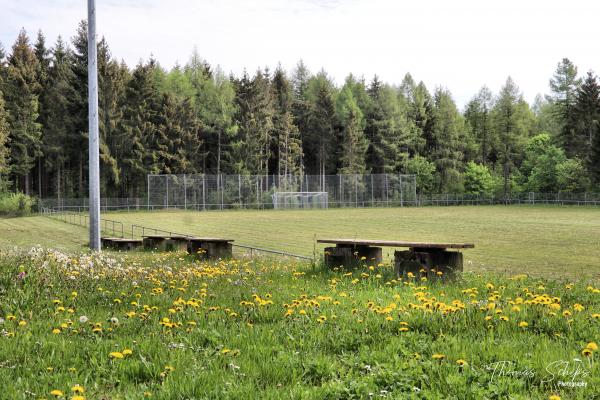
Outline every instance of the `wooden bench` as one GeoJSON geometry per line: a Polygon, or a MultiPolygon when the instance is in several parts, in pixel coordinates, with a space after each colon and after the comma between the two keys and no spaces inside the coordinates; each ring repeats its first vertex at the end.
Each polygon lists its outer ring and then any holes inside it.
{"type": "Polygon", "coordinates": [[[187,250],[189,254],[194,255],[200,259],[217,259],[232,258],[232,246],[233,239],[213,238],[204,238],[194,237],[192,238],[188,238],[187,250]]]}
{"type": "Polygon", "coordinates": [[[336,247],[325,247],[325,264],[331,266],[337,266],[352,267],[364,261],[370,265],[376,265],[382,262],[382,246],[410,248],[409,250],[401,251],[394,251],[395,271],[398,276],[404,276],[410,273],[416,276],[439,276],[438,271],[443,276],[452,276],[458,271],[463,271],[463,257],[461,251],[447,251],[452,248],[456,250],[474,248],[474,244],[468,243],[434,243],[378,240],[344,239],[317,239],[318,243],[336,244],[336,247]]]}
{"type": "Polygon", "coordinates": [[[129,251],[137,249],[142,246],[142,240],[140,239],[121,238],[115,237],[101,237],[101,247],[104,248],[122,251],[129,251]]]}

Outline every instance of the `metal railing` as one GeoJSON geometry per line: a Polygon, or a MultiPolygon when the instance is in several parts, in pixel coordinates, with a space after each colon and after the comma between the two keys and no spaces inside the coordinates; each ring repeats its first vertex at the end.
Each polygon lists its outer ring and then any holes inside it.
{"type": "MultiPolygon", "coordinates": [[[[131,238],[141,238],[152,232],[157,235],[172,236],[179,236],[189,238],[197,237],[197,235],[188,234],[165,230],[158,228],[144,226],[135,224],[131,224],[127,230],[122,222],[109,219],[101,218],[101,231],[114,237],[125,238],[125,232],[127,232],[131,238]]],[[[49,208],[41,208],[40,210],[42,215],[62,221],[69,224],[85,227],[89,226],[89,218],[87,214],[53,210],[49,208]]],[[[287,252],[253,246],[232,243],[232,247],[248,250],[251,257],[257,254],[264,253],[278,256],[282,256],[312,261],[314,261],[314,258],[287,252]]]]}

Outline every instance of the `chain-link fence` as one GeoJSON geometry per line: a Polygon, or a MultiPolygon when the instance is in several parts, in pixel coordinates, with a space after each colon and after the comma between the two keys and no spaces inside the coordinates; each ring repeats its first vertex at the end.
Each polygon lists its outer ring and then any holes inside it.
{"type": "Polygon", "coordinates": [[[243,208],[260,209],[274,208],[272,196],[275,192],[328,192],[328,207],[364,207],[417,205],[416,180],[414,175],[385,174],[375,175],[353,175],[314,175],[292,176],[264,175],[148,175],[148,188],[147,203],[149,207],[166,208],[178,208],[202,210],[243,208]]]}
{"type": "MultiPolygon", "coordinates": [[[[526,205],[565,205],[588,206],[600,206],[600,193],[537,193],[532,192],[520,193],[514,193],[507,196],[456,194],[419,194],[411,198],[403,191],[401,199],[391,196],[385,198],[375,197],[375,192],[371,201],[365,201],[363,197],[359,197],[357,192],[347,194],[346,201],[340,202],[338,197],[335,204],[328,206],[333,207],[410,206],[444,206],[517,204],[526,205]],[[354,202],[350,199],[352,194],[356,194],[354,202]]],[[[155,194],[152,198],[152,202],[148,202],[149,198],[101,198],[101,211],[122,210],[134,211],[139,210],[151,210],[169,208],[191,209],[195,210],[245,208],[274,208],[269,194],[259,197],[267,201],[242,205],[235,202],[229,203],[224,200],[230,198],[231,192],[226,197],[226,191],[214,190],[211,196],[216,199],[214,203],[193,201],[194,192],[187,193],[187,188],[183,189],[186,196],[176,197],[180,190],[174,192],[170,190],[167,197],[165,181],[165,190],[162,197],[155,194]],[[222,204],[218,199],[223,199],[222,204]]],[[[63,211],[86,211],[88,207],[88,198],[65,198],[58,199],[40,199],[40,208],[45,207],[63,211]]],[[[202,193],[197,191],[195,195],[198,199],[202,193]]]]}

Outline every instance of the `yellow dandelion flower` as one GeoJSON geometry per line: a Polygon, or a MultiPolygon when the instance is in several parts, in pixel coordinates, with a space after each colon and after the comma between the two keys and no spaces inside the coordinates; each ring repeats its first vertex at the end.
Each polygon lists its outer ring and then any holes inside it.
{"type": "Polygon", "coordinates": [[[72,396],[70,400],[85,400],[85,397],[80,395],[74,395],[76,396],[72,396]]]}
{"type": "Polygon", "coordinates": [[[443,360],[446,356],[443,354],[436,353],[432,355],[432,358],[438,360],[443,360]]]}
{"type": "Polygon", "coordinates": [[[133,354],[133,351],[130,349],[124,349],[122,352],[122,353],[124,356],[128,356],[133,354]]]}
{"type": "Polygon", "coordinates": [[[523,321],[522,320],[519,324],[519,327],[524,328],[528,327],[529,324],[527,322],[523,321]]]}
{"type": "Polygon", "coordinates": [[[550,395],[548,399],[549,400],[561,400],[561,397],[558,395],[550,395]]]}
{"type": "Polygon", "coordinates": [[[64,394],[61,390],[55,389],[50,392],[50,394],[56,397],[60,397],[65,395],[64,394]]]}
{"type": "Polygon", "coordinates": [[[77,393],[84,393],[85,391],[85,390],[82,386],[77,384],[78,385],[74,385],[71,389],[72,392],[77,393]]]}
{"type": "Polygon", "coordinates": [[[60,334],[61,332],[61,330],[57,328],[54,328],[52,331],[53,334],[60,334]]]}
{"type": "Polygon", "coordinates": [[[458,359],[457,361],[456,359],[456,364],[457,364],[461,367],[466,366],[468,363],[463,359],[458,359]]]}
{"type": "Polygon", "coordinates": [[[593,351],[587,348],[586,348],[582,350],[581,354],[586,357],[588,357],[592,355],[593,353],[593,351]]]}
{"type": "Polygon", "coordinates": [[[119,352],[111,352],[109,355],[110,358],[117,359],[123,359],[124,357],[123,353],[119,352]]]}
{"type": "Polygon", "coordinates": [[[595,342],[591,342],[586,345],[586,348],[592,351],[594,351],[598,350],[598,346],[595,342]]]}

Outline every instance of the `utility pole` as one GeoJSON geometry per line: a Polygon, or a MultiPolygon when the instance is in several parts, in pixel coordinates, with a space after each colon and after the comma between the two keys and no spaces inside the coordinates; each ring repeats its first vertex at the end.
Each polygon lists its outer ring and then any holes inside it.
{"type": "Polygon", "coordinates": [[[95,0],[88,0],[88,94],[89,116],[89,215],[90,219],[89,244],[90,249],[94,251],[100,251],[100,194],[99,171],[99,135],[98,112],[98,88],[97,65],[96,26],[96,17],[95,0]]]}

